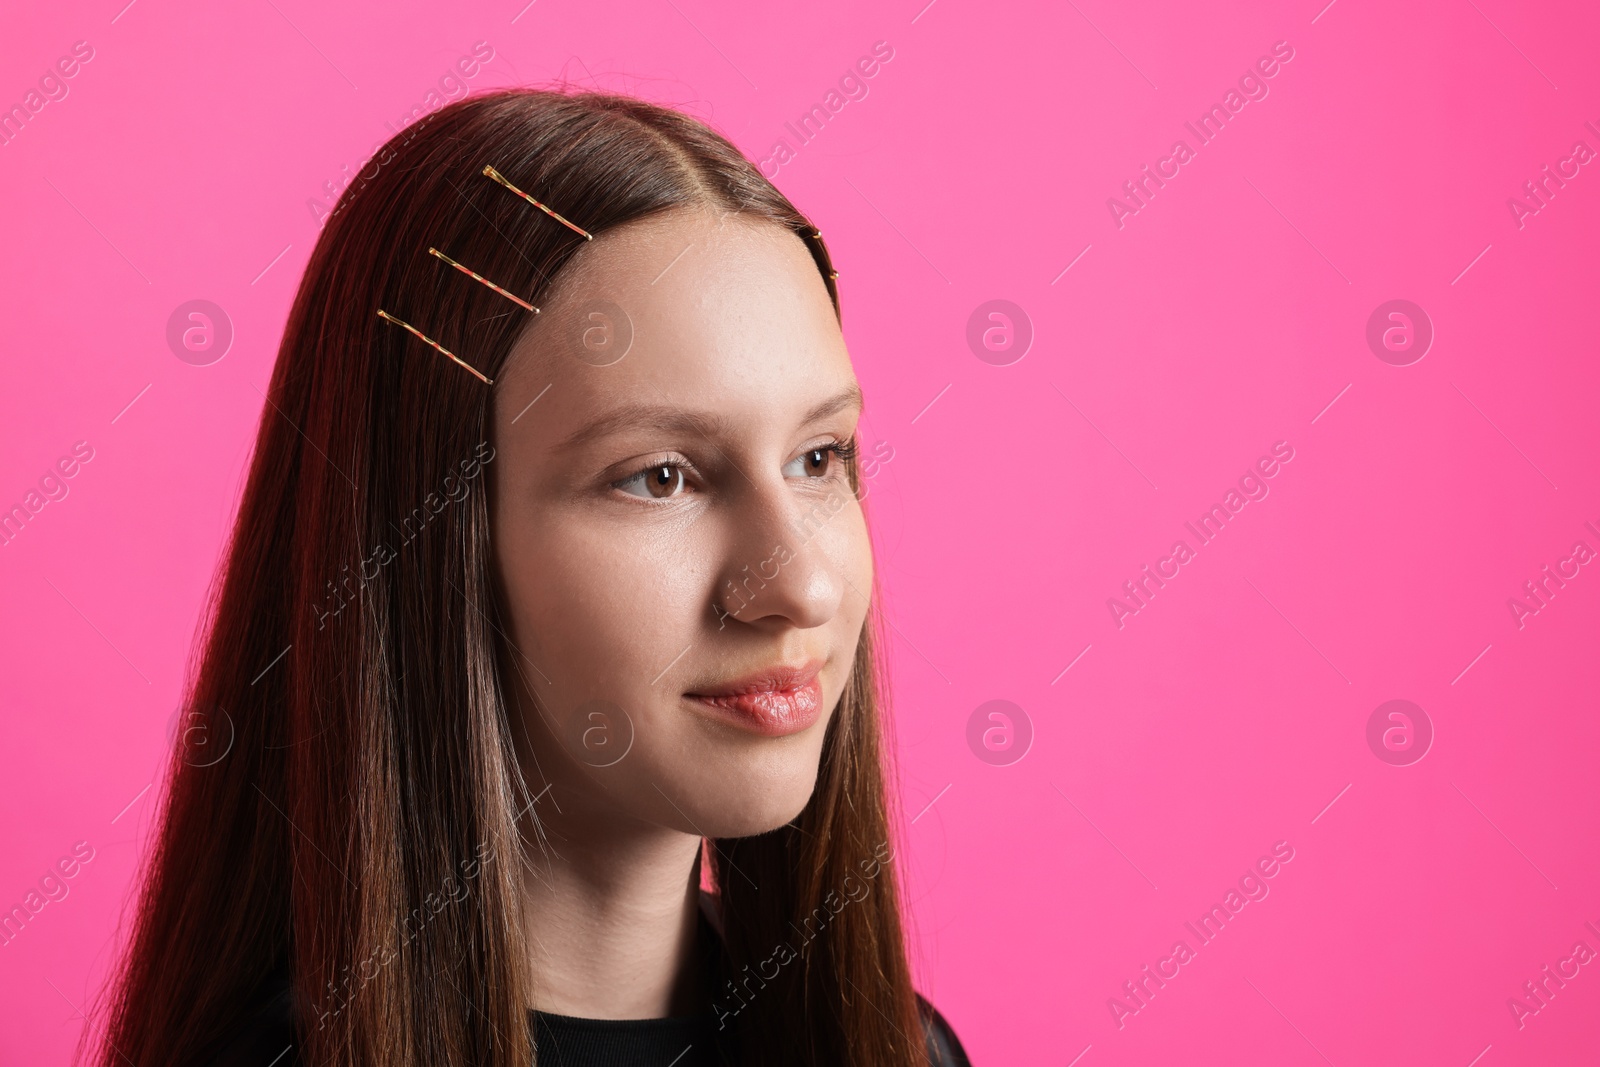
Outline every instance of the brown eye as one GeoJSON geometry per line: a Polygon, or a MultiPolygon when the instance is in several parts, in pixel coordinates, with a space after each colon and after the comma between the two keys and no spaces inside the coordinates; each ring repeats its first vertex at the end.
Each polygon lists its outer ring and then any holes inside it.
{"type": "Polygon", "coordinates": [[[663,464],[641,471],[622,482],[616,483],[616,488],[632,495],[657,499],[665,499],[675,496],[679,490],[683,488],[685,480],[682,468],[671,464],[663,464]],[[641,487],[646,492],[638,492],[641,487]]]}
{"type": "Polygon", "coordinates": [[[682,485],[684,479],[680,468],[664,465],[650,470],[645,480],[651,495],[657,498],[671,497],[682,485]]]}
{"type": "Polygon", "coordinates": [[[831,443],[807,450],[785,466],[785,475],[791,477],[809,477],[816,478],[829,476],[844,462],[848,462],[855,454],[854,441],[846,443],[831,443]],[[802,465],[802,471],[790,473],[790,469],[797,464],[802,465]]]}

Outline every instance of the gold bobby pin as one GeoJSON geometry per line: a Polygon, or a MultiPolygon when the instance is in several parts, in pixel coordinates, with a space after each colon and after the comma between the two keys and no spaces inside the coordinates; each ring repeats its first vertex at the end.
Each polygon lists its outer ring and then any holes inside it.
{"type": "Polygon", "coordinates": [[[510,182],[493,167],[486,165],[482,172],[486,176],[491,178],[572,230],[589,240],[594,239],[591,234],[567,220],[553,210],[518,188],[510,182]]]}
{"type": "MultiPolygon", "coordinates": [[[[814,230],[810,236],[815,239],[820,239],[823,233],[819,230],[814,230]]],[[[840,276],[836,270],[829,273],[831,279],[836,280],[840,276]]]]}
{"type": "Polygon", "coordinates": [[[377,312],[378,316],[402,327],[450,359],[463,367],[486,384],[492,385],[493,381],[435,341],[407,323],[391,315],[380,308],[377,312]]]}
{"type": "Polygon", "coordinates": [[[430,247],[427,251],[435,256],[498,293],[513,301],[524,308],[538,314],[540,309],[536,307],[473,271],[434,248],[430,247]]]}

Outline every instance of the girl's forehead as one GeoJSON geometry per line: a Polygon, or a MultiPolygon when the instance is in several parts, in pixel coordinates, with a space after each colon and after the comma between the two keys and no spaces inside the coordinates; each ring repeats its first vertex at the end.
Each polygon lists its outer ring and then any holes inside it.
{"type": "Polygon", "coordinates": [[[774,223],[687,209],[647,219],[603,233],[579,251],[541,301],[541,311],[512,352],[497,401],[503,413],[515,414],[546,386],[565,397],[564,405],[588,410],[623,391],[666,400],[755,404],[820,389],[832,392],[854,379],[849,358],[822,278],[800,236],[774,223]]]}

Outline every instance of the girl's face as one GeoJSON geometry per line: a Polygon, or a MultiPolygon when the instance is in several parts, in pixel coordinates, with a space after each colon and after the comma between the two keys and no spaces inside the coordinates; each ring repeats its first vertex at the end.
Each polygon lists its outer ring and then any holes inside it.
{"type": "Polygon", "coordinates": [[[629,819],[711,837],[746,836],[779,827],[800,813],[813,792],[823,737],[849,677],[868,606],[873,571],[866,525],[836,447],[851,444],[860,412],[860,393],[823,281],[802,239],[778,225],[705,209],[679,209],[617,228],[583,244],[547,294],[495,385],[492,538],[510,623],[506,689],[521,720],[512,722],[533,792],[551,786],[556,809],[629,819]]]}

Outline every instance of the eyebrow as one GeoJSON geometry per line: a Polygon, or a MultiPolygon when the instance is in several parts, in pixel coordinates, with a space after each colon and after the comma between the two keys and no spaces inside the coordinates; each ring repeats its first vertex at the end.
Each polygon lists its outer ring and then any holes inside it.
{"type": "MultiPolygon", "coordinates": [[[[689,411],[645,403],[627,403],[586,424],[555,446],[557,452],[571,451],[620,431],[630,429],[643,429],[661,432],[679,432],[701,437],[713,437],[726,434],[731,423],[721,415],[689,411]]],[[[862,391],[857,383],[853,382],[845,390],[815,405],[806,412],[801,421],[802,425],[823,419],[853,407],[862,407],[864,402],[862,391]]]]}

